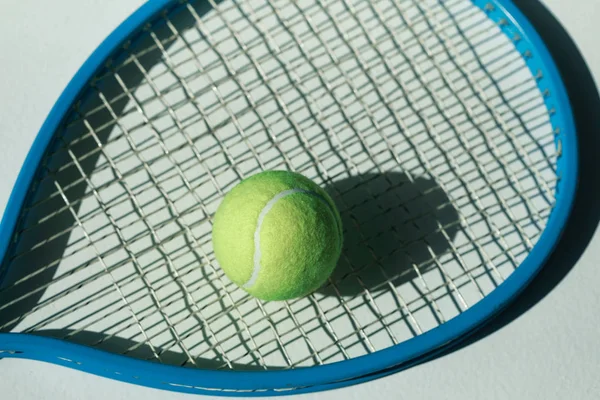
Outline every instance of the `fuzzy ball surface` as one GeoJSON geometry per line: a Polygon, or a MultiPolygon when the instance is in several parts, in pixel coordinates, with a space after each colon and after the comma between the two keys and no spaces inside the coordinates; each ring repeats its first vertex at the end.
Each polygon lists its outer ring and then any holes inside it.
{"type": "Polygon", "coordinates": [[[215,215],[212,236],[215,255],[222,269],[231,280],[250,294],[262,300],[286,300],[307,295],[320,287],[332,273],[340,256],[343,240],[341,217],[333,201],[325,191],[309,179],[300,174],[284,171],[267,171],[252,176],[239,183],[225,196],[215,215]]]}

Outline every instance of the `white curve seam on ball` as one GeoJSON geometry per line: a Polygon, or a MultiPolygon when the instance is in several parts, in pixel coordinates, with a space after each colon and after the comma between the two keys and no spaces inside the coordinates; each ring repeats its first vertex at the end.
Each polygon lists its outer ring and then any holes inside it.
{"type": "MultiPolygon", "coordinates": [[[[260,263],[261,257],[260,234],[263,222],[268,213],[278,201],[290,195],[298,193],[303,193],[315,196],[327,205],[333,215],[335,221],[335,214],[330,203],[318,193],[299,188],[295,188],[282,191],[277,194],[269,201],[267,203],[261,211],[259,215],[256,228],[254,234],[254,242],[255,246],[254,257],[254,264],[251,278],[242,286],[247,289],[254,285],[258,277],[261,267],[260,263]]],[[[336,227],[338,225],[336,220],[336,227]]]]}

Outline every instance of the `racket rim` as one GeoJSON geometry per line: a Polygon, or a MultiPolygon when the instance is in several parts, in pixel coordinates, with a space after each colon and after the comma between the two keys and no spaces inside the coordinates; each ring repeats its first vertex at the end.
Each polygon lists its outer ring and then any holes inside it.
{"type": "MultiPolygon", "coordinates": [[[[529,45],[535,54],[525,62],[533,75],[538,67],[545,72],[544,87],[537,83],[541,93],[543,87],[550,90],[551,96],[544,99],[548,111],[555,109],[555,114],[549,113],[552,127],[557,127],[556,121],[560,121],[560,130],[555,137],[561,151],[557,161],[557,174],[559,178],[555,205],[540,238],[516,270],[491,293],[467,310],[438,327],[396,345],[366,355],[322,365],[284,370],[253,371],[199,370],[153,363],[57,339],[22,333],[0,333],[0,350],[11,350],[6,345],[15,344],[32,350],[6,355],[10,357],[31,358],[52,362],[93,373],[97,369],[100,375],[139,384],[140,378],[109,370],[105,366],[130,365],[131,371],[158,372],[152,374],[160,384],[145,382],[145,386],[195,393],[238,395],[288,394],[317,391],[324,387],[338,387],[373,379],[380,373],[407,364],[411,365],[426,354],[463,340],[502,310],[521,292],[542,268],[558,242],[569,217],[577,189],[578,167],[577,139],[574,118],[567,92],[557,67],[545,44],[530,21],[511,0],[470,0],[472,4],[485,12],[509,38],[519,32],[523,37],[514,45],[529,45]],[[68,357],[56,358],[59,349],[85,358],[89,356],[90,360],[85,367],[68,357]],[[182,382],[178,384],[166,382],[170,380],[182,382]],[[44,348],[49,355],[44,356],[44,348]]],[[[9,198],[0,226],[0,258],[4,259],[21,211],[43,155],[54,134],[90,80],[103,66],[105,60],[114,56],[124,42],[139,32],[147,22],[162,12],[179,4],[179,0],[153,0],[142,5],[124,21],[100,44],[79,69],[55,103],[38,133],[26,157],[9,198]]]]}

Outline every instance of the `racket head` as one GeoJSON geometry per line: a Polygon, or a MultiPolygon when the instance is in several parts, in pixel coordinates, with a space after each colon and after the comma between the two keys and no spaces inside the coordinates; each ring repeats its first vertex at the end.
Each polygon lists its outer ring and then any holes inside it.
{"type": "MultiPolygon", "coordinates": [[[[570,105],[558,71],[544,44],[528,21],[510,1],[476,1],[472,4],[485,12],[488,16],[514,44],[533,76],[543,72],[543,78],[538,80],[539,91],[543,94],[551,125],[555,130],[555,141],[559,154],[556,163],[558,182],[556,188],[556,202],[543,232],[527,256],[505,281],[480,301],[452,319],[409,340],[369,354],[334,363],[290,370],[246,371],[234,371],[196,370],[148,362],[57,339],[29,334],[0,333],[0,349],[6,356],[38,359],[125,381],[152,387],[186,392],[234,395],[254,395],[299,393],[343,386],[375,378],[409,366],[445,347],[449,343],[463,339],[508,304],[531,280],[541,268],[559,239],[572,205],[577,183],[577,139],[570,105]]],[[[127,40],[135,36],[148,21],[179,6],[178,2],[161,0],[145,4],[109,36],[81,68],[58,100],[40,131],[23,166],[5,212],[0,230],[0,254],[6,255],[17,226],[17,222],[43,157],[53,137],[88,84],[105,66],[105,60],[113,58],[127,40]]]]}

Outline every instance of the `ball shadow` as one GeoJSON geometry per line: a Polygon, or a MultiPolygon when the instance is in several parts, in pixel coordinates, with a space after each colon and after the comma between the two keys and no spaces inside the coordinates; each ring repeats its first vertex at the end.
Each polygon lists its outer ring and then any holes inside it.
{"type": "Polygon", "coordinates": [[[325,188],[339,209],[344,229],[344,244],[341,258],[329,281],[317,292],[330,296],[354,297],[362,293],[384,291],[416,278],[418,272],[424,272],[435,265],[435,259],[450,250],[450,243],[460,227],[459,216],[446,194],[435,181],[421,177],[414,179],[403,173],[390,172],[386,173],[354,176],[331,184],[325,188]]]}

